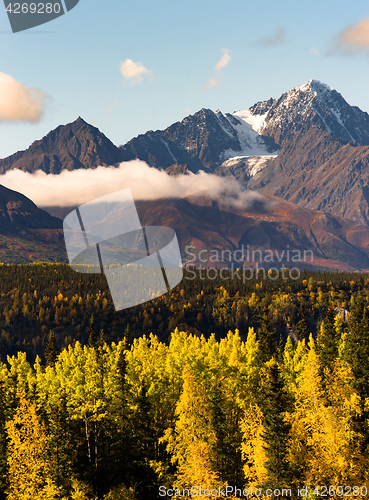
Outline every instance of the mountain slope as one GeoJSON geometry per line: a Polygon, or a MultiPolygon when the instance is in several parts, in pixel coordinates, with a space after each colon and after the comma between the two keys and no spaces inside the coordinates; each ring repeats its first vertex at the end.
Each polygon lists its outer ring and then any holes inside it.
{"type": "MultiPolygon", "coordinates": [[[[196,254],[203,249],[227,249],[233,252],[242,247],[252,249],[277,251],[281,256],[282,252],[297,250],[303,254],[309,251],[313,251],[313,261],[308,257],[300,265],[290,260],[284,264],[291,267],[296,265],[307,268],[312,267],[323,267],[339,269],[369,269],[369,228],[345,219],[306,209],[271,196],[265,196],[264,201],[254,204],[253,208],[239,209],[229,206],[221,206],[205,197],[196,197],[184,199],[168,199],[137,203],[138,212],[143,225],[162,225],[172,227],[177,232],[183,256],[186,257],[185,247],[192,244],[196,249],[196,254]]],[[[266,263],[265,267],[282,266],[278,259],[274,259],[273,263],[266,263]]],[[[214,268],[214,262],[209,264],[214,268]]]]}
{"type": "Polygon", "coordinates": [[[39,209],[31,200],[17,192],[0,185],[0,262],[11,263],[21,263],[38,261],[57,262],[66,262],[66,253],[63,238],[62,221],[52,216],[43,210],[39,209]]]}
{"type": "Polygon", "coordinates": [[[280,197],[307,208],[320,210],[369,225],[369,146],[352,146],[352,144],[343,144],[338,140],[333,140],[328,132],[312,130],[303,135],[297,136],[282,148],[279,156],[265,169],[256,174],[248,183],[249,188],[280,197]]]}
{"type": "MultiPolygon", "coordinates": [[[[307,251],[314,252],[313,262],[309,259],[297,264],[287,260],[286,265],[291,266],[364,270],[369,269],[369,229],[351,221],[304,208],[271,196],[266,196],[248,208],[242,209],[227,205],[221,205],[203,196],[196,195],[186,199],[163,199],[137,202],[137,208],[142,225],[163,225],[176,229],[183,256],[186,257],[185,245],[193,245],[198,251],[202,249],[214,249],[234,251],[243,247],[262,251],[283,252],[297,250],[302,254],[307,251]]],[[[0,262],[22,263],[36,261],[67,262],[61,220],[37,208],[35,204],[19,193],[0,186],[0,262]]],[[[282,263],[274,260],[278,268],[282,263]]],[[[274,266],[269,262],[265,267],[274,266]]]]}
{"type": "Polygon", "coordinates": [[[134,138],[121,148],[125,159],[139,158],[155,168],[168,168],[172,163],[187,164],[191,171],[196,172],[201,169],[212,173],[219,166],[222,173],[227,166],[222,163],[234,158],[244,163],[249,171],[253,167],[247,164],[249,157],[272,157],[278,155],[278,149],[288,145],[295,136],[307,134],[312,128],[317,132],[327,132],[330,138],[339,145],[348,144],[369,145],[369,115],[354,106],[350,106],[338,92],[327,85],[315,80],[310,81],[283,94],[280,98],[259,102],[247,110],[224,114],[219,111],[215,112],[208,109],[203,109],[161,131],[151,131],[134,138]]]}
{"type": "Polygon", "coordinates": [[[122,161],[122,152],[103,134],[96,128],[85,122],[81,117],[72,123],[59,126],[40,140],[36,141],[25,151],[18,152],[11,156],[0,160],[0,175],[11,169],[18,169],[29,172],[34,172],[39,169],[47,173],[59,174],[63,169],[72,170],[82,168],[95,168],[101,165],[112,165],[122,161]]]}

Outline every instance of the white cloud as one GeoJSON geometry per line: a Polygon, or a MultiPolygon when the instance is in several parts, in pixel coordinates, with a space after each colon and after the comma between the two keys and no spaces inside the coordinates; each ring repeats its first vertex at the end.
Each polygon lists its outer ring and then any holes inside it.
{"type": "Polygon", "coordinates": [[[43,113],[43,107],[45,99],[45,95],[42,91],[27,86],[16,80],[11,76],[4,73],[0,72],[0,121],[27,121],[33,123],[35,123],[39,121],[43,113]]]}
{"type": "Polygon", "coordinates": [[[319,55],[320,52],[315,47],[311,47],[310,51],[314,54],[317,55],[319,55]]]}
{"type": "Polygon", "coordinates": [[[209,79],[204,85],[206,89],[210,89],[212,87],[219,87],[221,79],[220,74],[221,70],[226,67],[231,60],[232,56],[231,57],[231,53],[230,49],[222,48],[221,53],[222,51],[222,55],[219,60],[216,64],[214,68],[215,72],[215,75],[209,78],[209,79]]]}
{"type": "Polygon", "coordinates": [[[136,85],[142,83],[143,77],[147,77],[150,79],[154,73],[152,71],[147,69],[143,64],[139,62],[135,63],[132,59],[127,59],[120,63],[120,71],[125,80],[130,82],[132,85],[136,85]]]}
{"type": "Polygon", "coordinates": [[[348,27],[339,33],[337,37],[336,44],[336,48],[340,50],[352,52],[364,50],[369,48],[369,18],[364,18],[353,25],[348,27]]]}
{"type": "Polygon", "coordinates": [[[202,171],[197,174],[170,176],[164,171],[149,167],[144,161],[134,160],[129,162],[121,163],[119,167],[99,167],[95,169],[80,169],[72,171],[63,170],[60,175],[48,174],[40,170],[33,174],[17,170],[10,170],[0,176],[0,184],[22,193],[41,207],[54,206],[66,207],[80,205],[107,194],[126,188],[130,188],[135,200],[143,199],[148,200],[169,197],[185,197],[199,193],[205,194],[209,197],[238,208],[244,208],[251,205],[256,200],[264,200],[263,196],[253,191],[244,190],[236,179],[225,179],[202,171]]]}
{"type": "Polygon", "coordinates": [[[231,51],[225,48],[223,48],[221,52],[223,53],[220,59],[215,66],[215,70],[216,72],[220,72],[221,70],[222,69],[227,66],[231,59],[231,51]]]}

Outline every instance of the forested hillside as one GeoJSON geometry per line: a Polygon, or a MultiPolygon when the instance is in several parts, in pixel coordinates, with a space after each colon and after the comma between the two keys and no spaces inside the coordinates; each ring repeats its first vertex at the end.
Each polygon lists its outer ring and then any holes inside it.
{"type": "Polygon", "coordinates": [[[66,265],[1,266],[1,336],[3,361],[0,365],[0,499],[69,499],[142,500],[159,498],[159,492],[178,497],[199,497],[199,487],[207,497],[210,490],[219,491],[214,497],[240,497],[241,493],[223,489],[228,485],[267,495],[267,489],[284,491],[284,496],[298,497],[298,488],[307,488],[308,498],[324,496],[364,498],[369,487],[369,328],[367,318],[369,281],[365,275],[334,273],[306,273],[297,280],[250,280],[243,284],[238,279],[218,281],[185,279],[172,293],[127,311],[115,312],[103,276],[76,274],[66,265]]]}
{"type": "MultiPolygon", "coordinates": [[[[23,498],[48,499],[144,499],[159,498],[159,491],[181,497],[197,496],[201,487],[205,497],[214,489],[213,498],[223,498],[226,484],[256,492],[261,497],[269,491],[286,489],[285,496],[297,497],[298,488],[306,487],[310,498],[317,498],[330,490],[330,496],[366,497],[368,482],[368,399],[369,393],[368,368],[369,332],[361,295],[356,295],[348,328],[344,327],[331,301],[316,341],[312,337],[293,343],[289,337],[284,346],[278,344],[270,325],[267,301],[257,334],[251,327],[244,343],[237,331],[218,341],[212,336],[207,339],[175,330],[169,344],[161,343],[155,335],[134,340],[131,347],[126,340],[108,345],[90,329],[88,346],[82,346],[79,342],[58,354],[55,350],[52,335],[47,351],[47,367],[41,365],[38,358],[32,366],[21,352],[0,367],[0,388],[1,498],[12,500],[23,498]]],[[[307,333],[303,314],[299,326],[302,338],[307,333]]],[[[228,491],[228,498],[236,498],[228,491]]]]}
{"type": "Polygon", "coordinates": [[[302,272],[299,279],[260,279],[254,278],[243,283],[238,277],[224,274],[228,279],[205,279],[204,273],[194,279],[193,271],[186,272],[181,284],[169,293],[142,305],[119,312],[115,311],[105,277],[99,274],[85,274],[73,272],[67,264],[40,264],[27,265],[0,265],[0,351],[2,361],[6,361],[6,356],[15,354],[20,350],[26,352],[31,363],[38,354],[43,359],[51,329],[55,333],[57,350],[61,349],[76,341],[86,344],[92,314],[98,335],[102,328],[107,342],[122,340],[128,325],[132,339],[152,332],[163,341],[168,341],[175,328],[208,338],[213,332],[217,339],[238,328],[242,339],[246,339],[248,327],[259,327],[264,298],[269,297],[271,324],[285,340],[289,332],[296,339],[300,305],[304,302],[309,331],[315,334],[318,324],[324,317],[329,299],[333,300],[336,307],[348,310],[354,294],[360,289],[365,300],[369,297],[369,281],[365,274],[327,273],[302,272]]]}

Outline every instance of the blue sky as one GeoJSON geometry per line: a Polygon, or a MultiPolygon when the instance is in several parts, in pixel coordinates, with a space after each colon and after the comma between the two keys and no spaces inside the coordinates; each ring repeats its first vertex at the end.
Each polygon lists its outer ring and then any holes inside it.
{"type": "MultiPolygon", "coordinates": [[[[362,40],[343,38],[343,34],[354,30],[369,17],[368,1],[357,0],[351,5],[346,1],[331,0],[302,2],[295,0],[269,1],[225,0],[141,0],[123,2],[119,0],[80,0],[79,4],[67,14],[47,24],[22,33],[12,34],[4,7],[0,6],[0,72],[28,87],[40,90],[43,113],[30,121],[27,117],[17,121],[4,117],[0,123],[0,157],[4,157],[28,146],[59,125],[73,121],[79,116],[96,126],[116,144],[123,144],[136,135],[165,127],[204,107],[229,112],[247,108],[257,101],[279,96],[284,92],[313,78],[323,81],[341,92],[347,101],[369,112],[369,44],[361,31],[362,40]],[[138,79],[134,77],[127,60],[131,60],[135,68],[142,71],[138,79]],[[337,40],[349,41],[337,46],[337,40]],[[216,84],[209,87],[209,80],[216,84]]],[[[6,97],[0,95],[0,117],[2,104],[6,97]]]]}

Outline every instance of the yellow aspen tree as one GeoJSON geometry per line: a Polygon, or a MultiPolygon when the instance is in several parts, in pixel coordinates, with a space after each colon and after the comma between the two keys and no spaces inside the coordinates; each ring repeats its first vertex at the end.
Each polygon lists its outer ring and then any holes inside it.
{"type": "Polygon", "coordinates": [[[168,429],[164,435],[164,440],[168,443],[167,450],[172,456],[172,462],[177,465],[177,472],[175,486],[180,490],[194,486],[212,490],[221,486],[217,472],[214,467],[214,461],[213,451],[216,438],[211,419],[211,412],[205,390],[201,384],[195,378],[190,370],[186,367],[183,372],[183,390],[176,408],[176,413],[178,417],[174,430],[168,429]]]}
{"type": "Polygon", "coordinates": [[[301,479],[312,491],[317,485],[326,484],[335,486],[342,485],[349,485],[353,486],[363,479],[362,473],[363,469],[359,450],[360,436],[353,431],[353,419],[360,411],[359,397],[349,384],[351,376],[348,366],[338,361],[334,364],[333,371],[326,371],[326,393],[323,389],[320,362],[314,344],[310,342],[310,349],[303,372],[296,385],[294,410],[289,416],[289,421],[291,425],[290,442],[290,461],[296,464],[302,473],[301,479]]]}
{"type": "Polygon", "coordinates": [[[24,394],[19,394],[19,405],[13,419],[6,423],[6,427],[9,440],[8,453],[9,486],[7,500],[50,500],[58,498],[58,489],[53,482],[50,463],[48,457],[48,443],[46,431],[44,427],[40,422],[36,413],[35,406],[27,401],[24,394]]]}
{"type": "Polygon", "coordinates": [[[257,487],[262,484],[267,480],[268,474],[265,465],[267,460],[266,445],[263,438],[264,430],[262,423],[263,415],[261,410],[258,405],[251,405],[245,412],[244,417],[241,423],[241,429],[243,433],[242,452],[242,457],[245,463],[244,467],[244,471],[247,487],[257,487]]]}

